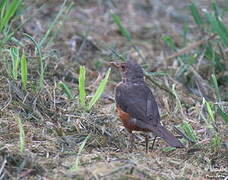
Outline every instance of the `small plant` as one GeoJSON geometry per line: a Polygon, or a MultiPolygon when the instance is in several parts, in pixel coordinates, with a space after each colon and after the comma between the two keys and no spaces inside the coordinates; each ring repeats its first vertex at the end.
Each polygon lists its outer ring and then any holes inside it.
{"type": "Polygon", "coordinates": [[[203,106],[206,106],[207,111],[208,115],[209,116],[205,117],[202,112],[201,114],[207,126],[208,131],[211,133],[210,141],[211,149],[213,152],[218,150],[220,148],[221,144],[221,136],[216,125],[215,118],[216,111],[215,110],[215,105],[207,101],[203,98],[203,106]]]}
{"type": "MultiPolygon", "coordinates": [[[[86,93],[85,88],[86,74],[86,70],[84,66],[80,66],[79,77],[79,101],[80,107],[86,110],[91,110],[92,108],[96,103],[98,101],[104,90],[108,81],[109,76],[111,71],[111,68],[109,68],[105,75],[104,79],[102,79],[95,93],[92,97],[92,98],[87,105],[86,100],[86,93]]],[[[62,82],[60,82],[59,85],[63,90],[65,94],[66,94],[69,99],[73,99],[74,98],[71,91],[67,85],[62,82]]]]}
{"type": "MultiPolygon", "coordinates": [[[[50,25],[48,29],[41,40],[38,42],[31,36],[29,34],[23,33],[23,35],[24,35],[32,41],[35,47],[36,48],[35,53],[39,58],[40,65],[39,72],[39,89],[43,89],[44,85],[45,67],[45,61],[44,61],[46,57],[44,57],[41,49],[42,49],[52,42],[57,35],[60,30],[60,28],[56,28],[57,24],[60,22],[60,18],[63,17],[65,20],[70,11],[73,5],[73,3],[71,3],[68,5],[66,5],[67,1],[68,0],[64,0],[64,1],[61,6],[60,10],[50,25]]],[[[64,23],[62,23],[61,27],[62,27],[64,23]]],[[[62,86],[61,84],[60,86],[62,86]]]]}
{"type": "Polygon", "coordinates": [[[74,164],[70,169],[71,172],[74,172],[78,170],[79,169],[80,161],[80,156],[84,148],[86,143],[90,136],[89,134],[81,144],[79,148],[79,151],[78,151],[76,159],[74,164]]]}
{"type": "Polygon", "coordinates": [[[130,34],[124,26],[121,21],[120,17],[117,15],[113,13],[112,16],[113,21],[115,22],[119,29],[119,30],[124,37],[129,41],[133,40],[132,39],[130,34]]]}
{"type": "Polygon", "coordinates": [[[177,92],[176,92],[175,88],[175,84],[173,84],[172,88],[172,92],[174,95],[177,102],[175,110],[175,114],[178,110],[179,108],[181,112],[184,117],[183,111],[182,104],[177,92]]]}
{"type": "Polygon", "coordinates": [[[97,102],[104,90],[108,81],[109,76],[111,71],[111,68],[109,68],[105,75],[104,79],[102,79],[98,87],[98,88],[90,101],[88,106],[88,110],[90,110],[96,102],[97,102]]]}
{"type": "Polygon", "coordinates": [[[11,19],[13,17],[20,6],[21,2],[21,0],[12,0],[11,2],[8,0],[2,0],[0,3],[0,15],[1,13],[0,18],[0,32],[1,34],[3,30],[8,26],[11,19]]]}
{"type": "Polygon", "coordinates": [[[218,104],[217,109],[217,110],[219,114],[225,122],[226,123],[228,123],[228,113],[223,111],[222,107],[221,109],[219,105],[218,104]]]}
{"type": "Polygon", "coordinates": [[[43,63],[44,59],[42,56],[41,51],[41,50],[38,44],[35,40],[34,38],[29,35],[25,33],[24,34],[25,36],[31,40],[36,48],[36,51],[35,51],[37,54],[39,58],[40,64],[40,69],[39,76],[40,74],[39,81],[39,89],[42,89],[44,86],[44,61],[43,63]]]}
{"type": "Polygon", "coordinates": [[[88,105],[86,105],[86,99],[85,82],[85,75],[86,71],[84,66],[83,68],[81,65],[80,69],[79,82],[79,98],[80,102],[79,102],[81,107],[86,109],[89,110],[90,110],[100,97],[104,90],[108,81],[109,76],[111,71],[111,67],[106,73],[104,79],[102,79],[95,93],[90,101],[88,105]]]}
{"type": "Polygon", "coordinates": [[[28,77],[27,73],[28,75],[27,70],[27,62],[24,52],[23,53],[21,59],[21,80],[23,89],[26,90],[27,82],[27,75],[28,77]]]}
{"type": "Polygon", "coordinates": [[[17,80],[18,75],[18,71],[20,62],[20,59],[19,48],[15,47],[11,47],[9,52],[10,52],[12,63],[12,67],[11,71],[12,77],[14,80],[17,80]]]}
{"type": "Polygon", "coordinates": [[[25,146],[25,135],[23,125],[19,116],[15,116],[17,124],[18,124],[19,132],[19,148],[21,153],[24,152],[25,146]]]}
{"type": "Polygon", "coordinates": [[[73,99],[73,96],[71,91],[67,85],[61,81],[60,83],[59,81],[59,86],[61,87],[68,98],[69,99],[73,99]]]}
{"type": "Polygon", "coordinates": [[[203,16],[201,16],[199,11],[195,4],[192,2],[190,6],[190,10],[194,20],[197,25],[203,28],[202,26],[204,25],[204,29],[205,28],[209,27],[209,30],[219,35],[221,39],[226,46],[228,46],[228,29],[227,27],[221,20],[220,14],[218,10],[219,8],[216,3],[217,2],[212,2],[211,6],[214,12],[212,15],[212,13],[204,12],[204,14],[206,18],[203,18],[203,16]]]}
{"type": "Polygon", "coordinates": [[[176,150],[176,148],[174,147],[166,147],[161,149],[163,150],[161,151],[166,152],[170,152],[176,150]]]}
{"type": "Polygon", "coordinates": [[[201,18],[200,13],[196,5],[192,2],[189,7],[190,10],[192,15],[195,22],[198,26],[201,26],[203,23],[202,16],[201,18]]]}
{"type": "Polygon", "coordinates": [[[14,31],[11,31],[11,22],[17,11],[20,8],[22,0],[11,0],[13,1],[5,0],[1,0],[0,3],[0,50],[9,39],[11,39],[14,33],[14,31]]]}
{"type": "Polygon", "coordinates": [[[79,96],[80,106],[83,108],[87,107],[86,106],[86,97],[85,84],[85,80],[86,70],[84,66],[80,66],[79,79],[79,96]]]}
{"type": "Polygon", "coordinates": [[[26,57],[24,51],[23,53],[20,57],[20,51],[18,47],[11,47],[9,51],[8,49],[7,52],[9,52],[11,57],[11,61],[12,61],[10,65],[7,69],[13,80],[17,80],[19,72],[20,72],[21,75],[21,83],[24,90],[26,90],[27,82],[28,73],[27,66],[27,62],[26,57]],[[19,70],[20,67],[20,71],[19,70]]]}
{"type": "Polygon", "coordinates": [[[197,137],[191,125],[192,124],[190,124],[186,121],[182,121],[184,122],[180,125],[179,126],[183,131],[184,133],[191,141],[192,142],[196,143],[197,141],[197,137]]]}
{"type": "Polygon", "coordinates": [[[59,11],[54,20],[53,20],[45,34],[38,44],[38,47],[41,48],[45,45],[47,45],[47,41],[48,43],[52,42],[55,37],[58,33],[58,29],[59,30],[58,28],[57,31],[53,32],[57,28],[55,28],[59,22],[61,17],[64,16],[64,20],[65,19],[67,15],[70,11],[73,5],[73,3],[70,3],[68,7],[67,4],[66,6],[67,0],[64,0],[61,6],[59,11]],[[53,34],[53,35],[48,41],[48,38],[51,34],[52,31],[53,34]],[[64,15],[64,11],[66,14],[64,15]]]}

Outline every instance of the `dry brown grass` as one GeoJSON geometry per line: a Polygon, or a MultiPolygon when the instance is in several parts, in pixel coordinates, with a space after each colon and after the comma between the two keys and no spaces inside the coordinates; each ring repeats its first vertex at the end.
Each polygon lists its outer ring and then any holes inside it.
{"type": "MultiPolygon", "coordinates": [[[[166,33],[173,37],[177,46],[181,39],[179,34],[184,18],[189,17],[185,9],[187,2],[159,3],[150,4],[151,1],[140,2],[134,1],[130,3],[126,0],[117,2],[113,5],[111,1],[100,3],[96,0],[89,2],[75,1],[77,5],[72,10],[63,28],[52,46],[42,50],[46,59],[45,88],[38,93],[33,86],[37,80],[37,57],[34,57],[34,49],[26,48],[27,52],[30,56],[29,76],[30,84],[27,92],[23,91],[19,82],[11,81],[6,72],[4,64],[0,64],[0,179],[27,179],[44,179],[48,180],[81,179],[131,179],[135,180],[146,179],[211,179],[227,177],[227,147],[223,146],[215,151],[211,150],[209,142],[210,138],[210,133],[199,115],[203,111],[201,98],[189,92],[183,83],[174,79],[179,67],[176,59],[166,61],[168,49],[161,40],[161,36],[166,33]],[[142,54],[146,59],[149,66],[148,71],[168,72],[166,76],[158,76],[155,81],[163,86],[156,86],[147,79],[148,84],[152,87],[162,115],[162,121],[169,129],[185,120],[191,124],[195,131],[199,140],[197,144],[186,143],[186,148],[167,152],[162,150],[168,146],[162,139],[157,140],[153,151],[146,154],[143,134],[136,133],[137,138],[136,143],[137,149],[132,153],[128,153],[127,149],[128,141],[128,134],[116,116],[113,98],[113,88],[120,79],[118,74],[113,70],[106,92],[90,113],[79,108],[78,99],[68,100],[57,84],[60,80],[64,80],[72,89],[74,95],[78,95],[77,88],[78,68],[80,64],[85,64],[87,69],[87,92],[92,94],[97,86],[95,82],[99,71],[101,75],[108,69],[107,60],[111,59],[111,52],[106,48],[115,45],[123,53],[130,54],[141,63],[143,62],[120,34],[115,24],[111,22],[110,12],[111,8],[121,16],[123,22],[131,33],[136,44],[140,49],[142,54]],[[23,153],[19,153],[19,129],[16,120],[17,115],[22,119],[25,135],[25,149],[23,153]],[[88,135],[90,136],[80,156],[80,169],[74,172],[68,171],[75,163],[78,151],[81,144],[88,135]],[[168,92],[163,87],[171,90],[174,83],[176,87],[176,92],[182,104],[181,109],[177,104],[177,100],[168,92]],[[172,9],[178,6],[179,10],[172,9]]],[[[44,31],[53,19],[54,15],[58,12],[61,2],[49,3],[26,24],[23,30],[38,39],[43,35],[44,31]]],[[[227,143],[227,126],[221,118],[217,117],[216,119],[223,143],[227,143]]],[[[29,14],[41,5],[39,0],[34,3],[27,1],[24,7],[31,7],[27,13],[29,14]]],[[[17,38],[29,47],[33,44],[26,40],[18,33],[17,38]]],[[[197,40],[197,30],[190,34],[193,42],[197,40]]],[[[206,89],[211,98],[215,98],[215,93],[206,89]]],[[[223,85],[222,93],[227,92],[228,86],[223,85]]],[[[200,74],[202,69],[195,69],[200,74]]]]}

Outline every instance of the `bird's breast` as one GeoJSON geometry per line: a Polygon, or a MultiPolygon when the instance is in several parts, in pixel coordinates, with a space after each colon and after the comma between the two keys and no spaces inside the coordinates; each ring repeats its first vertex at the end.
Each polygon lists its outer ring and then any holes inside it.
{"type": "Polygon", "coordinates": [[[120,107],[117,107],[116,110],[123,124],[123,125],[128,131],[129,132],[131,133],[133,131],[150,131],[149,129],[139,128],[141,127],[137,126],[137,119],[135,118],[130,117],[129,114],[123,111],[122,111],[120,107]]]}

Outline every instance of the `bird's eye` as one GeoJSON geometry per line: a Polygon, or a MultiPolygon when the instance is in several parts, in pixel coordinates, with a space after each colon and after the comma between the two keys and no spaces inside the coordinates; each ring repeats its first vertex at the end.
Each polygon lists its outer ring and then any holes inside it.
{"type": "Polygon", "coordinates": [[[121,70],[124,71],[125,71],[126,68],[125,65],[121,65],[121,70]]]}

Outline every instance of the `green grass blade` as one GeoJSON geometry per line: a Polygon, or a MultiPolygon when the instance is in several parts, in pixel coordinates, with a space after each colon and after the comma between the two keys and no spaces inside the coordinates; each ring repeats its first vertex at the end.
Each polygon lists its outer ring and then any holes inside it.
{"type": "Polygon", "coordinates": [[[170,48],[175,50],[176,48],[176,46],[172,37],[167,35],[164,35],[162,38],[163,40],[170,48]]]}
{"type": "Polygon", "coordinates": [[[61,81],[60,83],[59,81],[59,85],[62,89],[68,98],[69,99],[73,99],[73,95],[72,95],[71,91],[67,85],[61,81]]]}
{"type": "Polygon", "coordinates": [[[161,151],[166,152],[170,152],[176,150],[176,148],[174,147],[166,147],[161,149],[163,150],[161,151]]]}
{"type": "Polygon", "coordinates": [[[204,97],[203,99],[203,106],[207,105],[206,106],[206,108],[208,113],[208,117],[205,117],[204,119],[206,123],[207,127],[210,131],[214,133],[216,132],[215,129],[214,124],[215,126],[215,114],[213,106],[213,104],[210,104],[212,103],[206,101],[204,97]]]}
{"type": "Polygon", "coordinates": [[[218,112],[219,114],[225,122],[226,123],[228,123],[228,113],[224,112],[218,105],[218,112]]]}
{"type": "Polygon", "coordinates": [[[10,51],[10,54],[12,62],[12,67],[11,71],[13,79],[16,80],[17,80],[18,74],[18,70],[20,62],[19,52],[19,48],[13,47],[11,47],[9,53],[10,51]]]}
{"type": "Polygon", "coordinates": [[[64,0],[63,4],[61,6],[60,10],[57,15],[53,22],[51,24],[44,36],[41,40],[39,44],[38,45],[39,48],[41,48],[46,42],[49,35],[54,28],[57,23],[59,20],[59,19],[62,15],[64,11],[66,2],[68,1],[66,0],[64,0]]]}
{"type": "Polygon", "coordinates": [[[197,137],[192,127],[188,122],[184,121],[180,126],[180,128],[184,131],[185,135],[189,138],[194,142],[197,142],[197,137]]]}
{"type": "Polygon", "coordinates": [[[0,33],[3,28],[3,21],[5,14],[5,12],[7,8],[8,1],[6,0],[2,0],[4,1],[0,1],[1,5],[0,3],[0,33]]]}
{"type": "Polygon", "coordinates": [[[220,149],[222,141],[222,140],[221,136],[217,133],[215,134],[214,135],[211,140],[210,142],[211,150],[212,152],[216,152],[220,149]]]}
{"type": "Polygon", "coordinates": [[[3,0],[1,4],[0,13],[0,32],[2,32],[5,25],[5,19],[4,21],[5,17],[5,14],[7,10],[8,1],[4,0],[3,0]]]}
{"type": "Polygon", "coordinates": [[[88,109],[89,111],[92,107],[97,101],[100,97],[103,92],[108,81],[109,76],[111,71],[111,68],[109,68],[105,75],[105,78],[101,80],[101,81],[98,88],[95,93],[90,102],[89,103],[88,109]]]}
{"type": "Polygon", "coordinates": [[[27,75],[28,77],[27,73],[28,75],[27,68],[27,61],[24,53],[23,52],[21,59],[21,76],[22,86],[25,90],[26,89],[27,83],[27,75]]]}
{"type": "Polygon", "coordinates": [[[88,139],[89,139],[90,135],[89,134],[81,144],[79,148],[79,151],[78,151],[76,159],[74,164],[70,169],[71,172],[74,172],[78,170],[79,168],[80,160],[80,156],[85,146],[88,139]]]}
{"type": "Polygon", "coordinates": [[[214,1],[212,1],[211,5],[211,9],[213,9],[214,13],[217,18],[221,15],[221,11],[216,2],[214,1]]]}
{"type": "Polygon", "coordinates": [[[86,97],[85,84],[85,80],[86,70],[84,66],[80,66],[79,79],[79,99],[80,103],[79,101],[81,107],[85,108],[86,104],[86,97]]]}
{"type": "Polygon", "coordinates": [[[19,131],[19,148],[21,153],[24,152],[25,146],[25,135],[23,125],[19,116],[14,117],[16,118],[16,121],[18,125],[19,131]]]}
{"type": "Polygon", "coordinates": [[[142,60],[145,62],[145,59],[139,49],[132,41],[132,39],[129,31],[127,31],[127,30],[122,23],[120,17],[117,15],[113,13],[112,16],[113,21],[115,22],[119,29],[119,30],[124,37],[129,41],[134,49],[142,60]]]}
{"type": "MultiPolygon", "coordinates": [[[[64,25],[66,24],[62,23],[59,25],[58,26],[57,30],[53,31],[48,39],[47,45],[48,49],[52,43],[53,44],[54,39],[61,33],[61,30],[65,27],[64,25]]],[[[60,20],[63,22],[67,22],[68,18],[70,17],[69,14],[71,10],[73,7],[74,3],[72,1],[67,8],[66,6],[64,13],[65,11],[63,18],[60,20]]]]}
{"type": "Polygon", "coordinates": [[[5,1],[5,4],[4,2],[1,10],[0,8],[1,12],[1,16],[0,27],[0,32],[2,32],[3,28],[8,24],[10,20],[14,15],[19,7],[21,3],[21,0],[13,0],[9,5],[7,1],[5,1]]]}
{"type": "Polygon", "coordinates": [[[203,24],[203,21],[200,14],[198,9],[194,3],[192,2],[190,6],[189,7],[194,20],[196,24],[200,26],[201,25],[203,24]]]}
{"type": "Polygon", "coordinates": [[[126,62],[126,60],[123,55],[119,54],[116,50],[112,48],[108,48],[112,53],[114,55],[120,60],[124,62],[125,60],[126,62]]]}
{"type": "Polygon", "coordinates": [[[131,41],[131,35],[130,34],[124,26],[121,21],[119,16],[113,13],[112,16],[113,21],[116,23],[119,29],[119,30],[124,37],[127,38],[128,41],[131,41]]]}
{"type": "Polygon", "coordinates": [[[172,93],[175,97],[177,102],[176,103],[175,112],[177,112],[178,108],[179,108],[183,116],[183,111],[182,104],[178,95],[175,89],[175,86],[177,85],[173,84],[172,89],[172,93]]]}
{"type": "Polygon", "coordinates": [[[227,47],[228,45],[228,30],[227,26],[226,26],[217,18],[216,18],[210,14],[208,13],[206,13],[206,15],[210,23],[212,30],[219,35],[221,39],[224,43],[227,47]]]}
{"type": "Polygon", "coordinates": [[[0,2],[0,9],[1,11],[4,5],[5,5],[8,0],[3,0],[1,1],[0,2]]]}
{"type": "Polygon", "coordinates": [[[210,123],[214,123],[215,121],[215,116],[214,112],[212,108],[213,105],[210,103],[206,101],[205,100],[206,104],[206,105],[209,116],[210,123]]]}
{"type": "Polygon", "coordinates": [[[34,38],[29,35],[25,33],[23,33],[24,35],[32,41],[35,46],[38,53],[39,58],[40,62],[40,69],[39,76],[40,74],[39,81],[39,87],[41,90],[44,86],[44,65],[42,56],[41,51],[38,44],[35,40],[34,38]]]}
{"type": "Polygon", "coordinates": [[[221,102],[219,101],[221,101],[221,96],[218,85],[217,80],[214,73],[213,75],[212,73],[212,78],[214,86],[217,99],[217,101],[221,102]]]}

